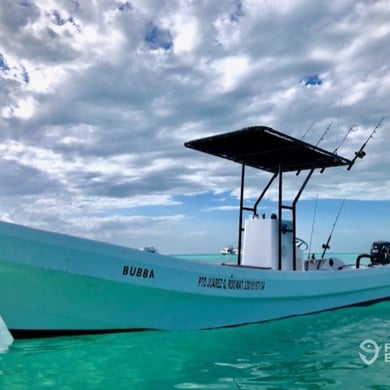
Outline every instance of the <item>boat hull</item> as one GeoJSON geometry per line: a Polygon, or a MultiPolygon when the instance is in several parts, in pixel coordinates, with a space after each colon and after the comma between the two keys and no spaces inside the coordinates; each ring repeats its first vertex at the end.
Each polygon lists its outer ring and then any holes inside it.
{"type": "Polygon", "coordinates": [[[260,322],[291,316],[311,313],[388,298],[390,294],[390,267],[386,266],[336,271],[278,271],[195,262],[72,237],[0,222],[0,313],[11,332],[16,336],[20,335],[105,332],[145,329],[168,329],[172,330],[205,329],[260,322]]]}

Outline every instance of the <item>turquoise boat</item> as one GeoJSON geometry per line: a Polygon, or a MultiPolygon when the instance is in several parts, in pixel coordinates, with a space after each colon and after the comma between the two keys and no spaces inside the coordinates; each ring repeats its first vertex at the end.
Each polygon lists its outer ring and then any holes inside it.
{"type": "Polygon", "coordinates": [[[361,255],[352,266],[337,258],[323,256],[318,259],[304,259],[305,242],[296,237],[296,206],[313,173],[336,168],[351,168],[356,159],[348,159],[265,126],[256,126],[191,141],[184,145],[189,148],[229,160],[241,165],[241,192],[238,231],[237,263],[204,263],[31,228],[0,221],[0,314],[14,337],[25,337],[153,329],[176,330],[207,329],[254,323],[366,303],[390,298],[390,268],[387,257],[368,255],[368,264],[363,265],[361,255]],[[244,199],[245,171],[248,166],[270,173],[269,181],[253,205],[247,206],[244,199]],[[273,183],[278,188],[278,213],[268,216],[258,214],[258,206],[273,183]],[[283,199],[283,181],[285,174],[293,172],[301,178],[295,198],[289,203],[283,199]],[[292,218],[284,218],[287,211],[292,218]]]}

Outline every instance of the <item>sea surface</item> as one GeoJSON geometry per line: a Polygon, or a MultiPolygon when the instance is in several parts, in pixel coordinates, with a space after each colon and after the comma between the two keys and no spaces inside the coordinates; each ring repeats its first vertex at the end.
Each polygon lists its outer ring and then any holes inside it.
{"type": "MultiPolygon", "coordinates": [[[[0,389],[178,389],[386,389],[390,389],[390,300],[371,305],[354,307],[258,324],[223,329],[202,331],[152,331],[69,337],[44,338],[27,340],[16,340],[7,350],[0,353],[0,389]]],[[[191,258],[203,258],[195,255],[191,258]]]]}

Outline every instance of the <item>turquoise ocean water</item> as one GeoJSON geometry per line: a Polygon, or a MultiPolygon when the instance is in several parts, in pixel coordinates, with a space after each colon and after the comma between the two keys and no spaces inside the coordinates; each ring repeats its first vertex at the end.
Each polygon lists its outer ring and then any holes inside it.
{"type": "Polygon", "coordinates": [[[0,354],[0,389],[243,389],[390,389],[390,300],[371,305],[354,307],[264,323],[216,330],[181,332],[153,331],[70,337],[45,338],[28,340],[16,340],[6,352],[0,354]],[[361,350],[360,345],[366,339],[374,340],[380,349],[377,360],[368,366],[361,358],[359,352],[370,358],[374,355],[361,350]]]}

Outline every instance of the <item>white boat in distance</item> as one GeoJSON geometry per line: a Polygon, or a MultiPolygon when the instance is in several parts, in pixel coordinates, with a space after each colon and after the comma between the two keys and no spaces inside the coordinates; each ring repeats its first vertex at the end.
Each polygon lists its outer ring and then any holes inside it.
{"type": "Polygon", "coordinates": [[[234,249],[233,245],[227,245],[219,252],[223,255],[232,255],[237,254],[237,250],[235,249],[234,249]]]}
{"type": "Polygon", "coordinates": [[[157,249],[153,246],[151,245],[147,245],[149,246],[143,246],[145,247],[141,248],[141,251],[143,251],[151,253],[158,253],[157,249]]]}
{"type": "Polygon", "coordinates": [[[361,265],[359,256],[356,265],[350,266],[336,258],[304,259],[302,250],[295,245],[303,243],[296,238],[296,203],[314,171],[337,167],[351,168],[357,158],[363,155],[363,146],[354,159],[350,160],[264,126],[258,126],[188,142],[187,147],[234,161],[241,165],[241,198],[240,202],[237,264],[218,264],[202,263],[30,228],[4,222],[0,222],[0,313],[14,337],[24,337],[152,329],[176,330],[217,328],[258,322],[311,313],[385,299],[390,296],[390,268],[387,257],[365,255],[372,263],[368,266],[361,265]],[[268,171],[272,176],[252,208],[244,206],[245,170],[246,166],[268,171]],[[279,183],[278,214],[268,218],[257,215],[257,207],[276,178],[279,183]],[[307,173],[292,203],[287,204],[282,197],[283,176],[286,172],[307,173]],[[284,210],[291,211],[291,220],[281,218],[284,210]],[[249,218],[242,218],[249,212],[249,218]]]}

